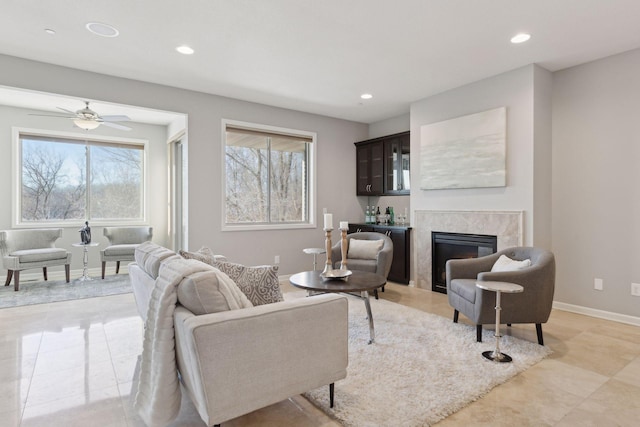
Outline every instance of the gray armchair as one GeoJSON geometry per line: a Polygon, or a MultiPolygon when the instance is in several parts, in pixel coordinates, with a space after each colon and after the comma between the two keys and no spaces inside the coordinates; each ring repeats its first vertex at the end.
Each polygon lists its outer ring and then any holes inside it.
{"type": "Polygon", "coordinates": [[[119,274],[120,261],[134,261],[135,249],[142,243],[152,240],[153,228],[149,226],[133,226],[129,227],[104,227],[103,234],[109,241],[109,245],[105,249],[101,250],[102,274],[102,279],[105,279],[106,262],[116,262],[116,274],[119,274]]]}
{"type": "Polygon", "coordinates": [[[476,281],[497,281],[515,283],[524,287],[523,293],[503,294],[501,300],[501,322],[507,324],[534,323],[536,327],[538,343],[544,345],[541,324],[547,322],[551,311],[555,284],[555,261],[553,253],[543,249],[531,247],[513,247],[485,257],[465,259],[453,259],[446,262],[446,276],[448,300],[454,311],[454,322],[458,322],[458,316],[460,312],[476,324],[478,342],[482,342],[482,324],[495,324],[496,293],[480,289],[475,286],[476,281]],[[491,272],[494,263],[503,254],[511,259],[521,261],[527,259],[531,259],[531,266],[521,270],[504,272],[491,272]]]}
{"type": "Polygon", "coordinates": [[[64,265],[65,270],[66,282],[70,282],[70,271],[71,253],[64,249],[55,247],[55,241],[62,236],[62,228],[49,229],[7,230],[0,231],[0,251],[2,255],[3,265],[7,272],[5,286],[8,286],[13,278],[15,291],[19,290],[20,271],[35,268],[43,268],[44,281],[48,280],[47,267],[64,265]]]}
{"type": "MultiPolygon", "coordinates": [[[[390,237],[384,234],[375,232],[358,232],[352,233],[346,235],[348,243],[351,239],[368,240],[381,240],[384,242],[382,248],[373,259],[357,259],[347,258],[347,263],[348,269],[372,272],[383,276],[387,279],[393,259],[393,243],[390,237]]],[[[331,258],[334,270],[340,268],[342,259],[341,246],[341,242],[339,238],[338,242],[332,247],[331,258]]],[[[375,295],[377,299],[377,289],[375,295]]],[[[382,289],[384,292],[384,285],[382,289]]]]}

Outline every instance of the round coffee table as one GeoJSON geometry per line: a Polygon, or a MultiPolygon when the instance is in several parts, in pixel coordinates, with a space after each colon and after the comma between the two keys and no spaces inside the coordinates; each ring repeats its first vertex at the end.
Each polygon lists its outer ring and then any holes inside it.
{"type": "Polygon", "coordinates": [[[342,279],[325,279],[320,276],[321,271],[307,271],[295,274],[290,277],[290,283],[294,286],[311,292],[332,293],[351,293],[359,292],[361,298],[364,302],[369,322],[370,339],[369,344],[373,343],[375,339],[375,333],[373,320],[369,298],[369,292],[378,288],[386,284],[386,277],[377,274],[368,272],[353,270],[350,275],[342,279]]]}
{"type": "Polygon", "coordinates": [[[496,292],[496,307],[495,305],[496,315],[495,333],[496,341],[496,348],[492,351],[486,351],[481,354],[485,357],[490,360],[498,362],[511,362],[512,358],[508,354],[501,353],[499,344],[501,335],[500,330],[501,297],[501,292],[510,293],[516,293],[523,292],[524,288],[520,285],[506,282],[490,281],[476,281],[476,286],[481,289],[496,292]]]}

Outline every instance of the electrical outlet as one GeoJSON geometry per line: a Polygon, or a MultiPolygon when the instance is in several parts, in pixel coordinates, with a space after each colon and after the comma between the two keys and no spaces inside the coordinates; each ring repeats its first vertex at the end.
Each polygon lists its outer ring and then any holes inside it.
{"type": "Polygon", "coordinates": [[[598,278],[595,278],[594,281],[594,289],[602,291],[603,289],[603,280],[598,278]]]}
{"type": "Polygon", "coordinates": [[[274,262],[275,264],[279,264],[280,263],[280,259],[279,255],[276,255],[274,258],[274,262]]]}
{"type": "Polygon", "coordinates": [[[631,295],[636,296],[640,296],[640,284],[638,283],[631,283],[631,295]]]}

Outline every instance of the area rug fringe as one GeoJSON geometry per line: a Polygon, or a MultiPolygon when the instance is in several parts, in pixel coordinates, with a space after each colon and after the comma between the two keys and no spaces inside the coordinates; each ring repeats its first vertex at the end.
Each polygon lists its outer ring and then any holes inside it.
{"type": "MultiPolygon", "coordinates": [[[[335,384],[335,408],[329,408],[328,393],[324,387],[306,393],[305,397],[328,415],[347,427],[392,426],[414,427],[432,425],[485,395],[493,388],[532,366],[551,353],[549,348],[506,335],[502,337],[501,348],[514,359],[514,363],[500,364],[488,361],[480,353],[493,349],[495,339],[491,330],[484,331],[482,344],[475,341],[475,327],[463,324],[454,324],[452,320],[384,300],[371,300],[377,341],[371,345],[366,344],[369,334],[364,303],[355,297],[349,297],[349,364],[347,378],[335,384]]],[[[304,293],[296,293],[285,298],[303,297],[304,293]]]]}

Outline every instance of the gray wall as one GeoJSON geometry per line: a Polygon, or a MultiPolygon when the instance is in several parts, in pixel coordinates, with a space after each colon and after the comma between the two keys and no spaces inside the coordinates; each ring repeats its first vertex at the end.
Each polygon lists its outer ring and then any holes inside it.
{"type": "Polygon", "coordinates": [[[221,119],[224,118],[317,132],[317,217],[321,218],[322,208],[326,208],[334,214],[334,221],[346,220],[353,222],[360,219],[361,209],[355,194],[355,152],[352,142],[368,138],[368,125],[341,120],[148,83],[108,76],[0,55],[0,84],[8,86],[42,91],[181,113],[188,114],[189,240],[192,250],[205,245],[235,261],[251,265],[273,263],[275,255],[279,255],[281,261],[280,274],[289,274],[312,266],[312,258],[302,253],[304,247],[322,247],[324,240],[321,224],[314,229],[270,231],[221,232],[222,208],[221,168],[222,164],[221,131],[221,119]]]}
{"type": "Polygon", "coordinates": [[[413,185],[411,193],[411,210],[513,210],[524,211],[524,244],[550,248],[550,222],[544,218],[536,223],[538,215],[549,217],[548,208],[543,211],[535,211],[534,200],[544,206],[550,206],[551,196],[549,179],[540,179],[539,187],[533,174],[537,171],[551,171],[550,148],[550,115],[549,102],[551,83],[550,73],[534,65],[530,65],[430,97],[411,104],[411,174],[413,185]],[[502,106],[507,107],[507,187],[445,190],[421,190],[418,185],[420,176],[420,126],[495,108],[502,106]],[[540,126],[534,126],[536,117],[540,120],[540,126]],[[538,143],[545,147],[538,148],[538,143]]]}
{"type": "MultiPolygon", "coordinates": [[[[119,131],[102,126],[95,130],[91,131],[91,135],[98,136],[125,137],[136,139],[144,139],[148,140],[147,175],[151,184],[147,192],[147,224],[154,227],[154,240],[161,244],[168,244],[167,227],[167,182],[166,175],[167,153],[166,145],[167,131],[166,127],[139,123],[131,123],[132,130],[127,132],[119,131]]],[[[0,200],[7,201],[0,206],[0,229],[12,229],[12,203],[11,192],[13,188],[12,167],[12,127],[57,131],[82,135],[82,131],[72,127],[70,120],[33,116],[29,113],[44,114],[40,111],[4,106],[0,99],[0,183],[0,200]]],[[[82,266],[82,250],[70,245],[79,241],[78,229],[83,225],[83,221],[79,221],[75,224],[64,228],[63,237],[56,242],[57,246],[66,248],[73,253],[71,269],[81,270],[82,266]]],[[[108,242],[103,236],[102,226],[92,225],[92,241],[101,243],[99,247],[90,249],[90,268],[96,268],[100,265],[99,258],[99,249],[104,247],[108,242]]],[[[63,270],[61,268],[52,268],[52,271],[63,270]]],[[[4,276],[6,272],[1,271],[0,276],[4,276]]]]}
{"type": "Polygon", "coordinates": [[[640,142],[640,49],[554,73],[553,90],[553,246],[557,259],[557,286],[555,299],[566,303],[640,317],[640,297],[630,296],[630,283],[640,283],[640,142]],[[604,291],[594,290],[594,278],[604,279],[604,291]]]}

